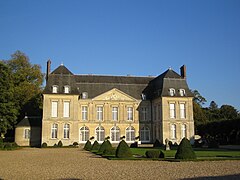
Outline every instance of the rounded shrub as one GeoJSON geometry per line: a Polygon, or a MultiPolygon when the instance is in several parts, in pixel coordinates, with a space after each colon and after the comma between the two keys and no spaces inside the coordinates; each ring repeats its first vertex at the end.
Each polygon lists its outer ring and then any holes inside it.
{"type": "Polygon", "coordinates": [[[121,158],[127,158],[132,157],[132,153],[127,143],[123,140],[119,143],[119,144],[116,151],[116,157],[121,158]]]}
{"type": "Polygon", "coordinates": [[[58,147],[62,147],[63,145],[62,141],[60,140],[57,145],[58,147]]]}
{"type": "Polygon", "coordinates": [[[95,152],[99,152],[98,151],[100,147],[99,143],[95,140],[92,146],[91,151],[95,152]]]}
{"type": "Polygon", "coordinates": [[[112,148],[112,146],[109,140],[105,140],[101,145],[98,151],[98,154],[101,154],[99,155],[103,154],[106,149],[112,148]]]}
{"type": "Polygon", "coordinates": [[[4,149],[8,149],[6,150],[11,149],[12,149],[12,144],[8,142],[4,144],[4,149]]]}
{"type": "Polygon", "coordinates": [[[147,158],[164,158],[165,157],[164,153],[160,150],[148,150],[148,152],[147,150],[145,154],[147,158]]]}
{"type": "Polygon", "coordinates": [[[112,147],[107,147],[109,148],[105,149],[102,155],[109,156],[115,156],[116,152],[116,149],[112,147]]]}
{"type": "Polygon", "coordinates": [[[47,146],[48,146],[46,142],[42,143],[41,147],[43,148],[47,148],[47,146]]]}
{"type": "Polygon", "coordinates": [[[91,142],[88,140],[85,144],[83,149],[88,150],[86,151],[90,151],[92,148],[91,142]]]}
{"type": "Polygon", "coordinates": [[[192,148],[192,147],[189,140],[187,138],[183,138],[181,142],[178,147],[177,151],[175,155],[175,159],[185,159],[187,160],[196,159],[196,155],[192,148]]]}

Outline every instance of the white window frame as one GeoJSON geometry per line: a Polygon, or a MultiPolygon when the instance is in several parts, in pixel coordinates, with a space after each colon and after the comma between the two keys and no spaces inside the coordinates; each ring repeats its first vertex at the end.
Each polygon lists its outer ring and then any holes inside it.
{"type": "Polygon", "coordinates": [[[63,138],[65,139],[69,139],[70,137],[70,124],[64,124],[63,133],[63,138]]]}
{"type": "Polygon", "coordinates": [[[112,106],[112,120],[114,121],[118,121],[118,107],[114,106],[113,108],[112,106]]]}
{"type": "Polygon", "coordinates": [[[171,124],[170,131],[171,129],[170,133],[171,131],[171,139],[176,139],[177,137],[176,128],[177,128],[176,124],[171,124]]]}
{"type": "Polygon", "coordinates": [[[179,95],[181,96],[185,96],[185,89],[179,89],[179,95]]]}
{"type": "Polygon", "coordinates": [[[79,134],[80,138],[79,136],[79,142],[87,142],[85,141],[89,140],[90,134],[89,128],[86,126],[84,126],[80,128],[79,131],[80,132],[79,134]]]}
{"type": "Polygon", "coordinates": [[[180,117],[181,119],[185,119],[186,117],[186,104],[185,103],[181,103],[179,104],[180,112],[180,117]]]}
{"type": "Polygon", "coordinates": [[[175,94],[175,89],[174,88],[170,88],[169,90],[169,94],[170,96],[174,96],[175,94]]]}
{"type": "Polygon", "coordinates": [[[149,128],[144,126],[144,128],[143,126],[140,130],[140,138],[141,142],[150,142],[150,129],[149,128]]]}
{"type": "Polygon", "coordinates": [[[69,118],[70,116],[70,101],[64,101],[63,104],[63,117],[65,118],[69,118]]]}
{"type": "Polygon", "coordinates": [[[126,128],[126,141],[129,142],[134,142],[135,140],[135,128],[132,126],[130,126],[126,128]]]}
{"type": "Polygon", "coordinates": [[[97,120],[99,121],[103,121],[103,106],[97,106],[96,110],[97,108],[97,120]]]}
{"type": "Polygon", "coordinates": [[[87,121],[88,119],[88,106],[82,106],[82,120],[87,121]]]}
{"type": "Polygon", "coordinates": [[[64,93],[66,93],[66,94],[70,93],[70,86],[66,85],[65,87],[64,85],[64,93]]]}
{"type": "Polygon", "coordinates": [[[58,101],[52,101],[51,104],[51,117],[54,118],[58,117],[58,101]]]}
{"type": "Polygon", "coordinates": [[[103,142],[105,139],[105,130],[102,126],[98,126],[95,130],[96,140],[99,142],[103,142]]]}
{"type": "Polygon", "coordinates": [[[58,124],[54,123],[53,125],[52,123],[51,130],[51,139],[57,139],[58,135],[58,124]]]}
{"type": "Polygon", "coordinates": [[[119,142],[120,140],[120,128],[117,126],[113,126],[110,130],[110,137],[112,142],[119,142]]]}
{"type": "Polygon", "coordinates": [[[187,137],[187,125],[186,124],[182,124],[181,127],[181,134],[182,138],[187,137]]]}
{"type": "Polygon", "coordinates": [[[57,85],[53,85],[52,88],[52,93],[58,93],[58,86],[57,85]]]}
{"type": "Polygon", "coordinates": [[[30,136],[31,130],[29,128],[25,128],[24,131],[24,139],[29,140],[31,135],[30,136]]]}
{"type": "Polygon", "coordinates": [[[176,104],[174,103],[169,103],[169,115],[171,119],[175,119],[176,117],[176,106],[175,108],[176,104]]]}
{"type": "Polygon", "coordinates": [[[82,92],[82,99],[87,99],[88,97],[88,93],[86,92],[82,92]]]}
{"type": "Polygon", "coordinates": [[[133,107],[127,107],[127,120],[129,121],[133,121],[133,107]]]}

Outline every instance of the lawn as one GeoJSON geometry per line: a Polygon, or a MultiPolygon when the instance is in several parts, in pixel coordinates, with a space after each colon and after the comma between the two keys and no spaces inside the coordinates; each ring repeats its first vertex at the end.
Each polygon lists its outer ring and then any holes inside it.
{"type": "MultiPolygon", "coordinates": [[[[240,150],[235,150],[217,149],[210,149],[196,148],[194,150],[198,159],[210,158],[210,159],[214,158],[218,159],[222,157],[223,158],[229,158],[240,159],[240,150]]],[[[154,148],[131,148],[131,150],[134,155],[138,155],[145,156],[145,152],[148,150],[152,150],[154,148]]],[[[158,149],[163,151],[165,155],[165,158],[173,158],[175,157],[176,149],[174,150],[170,150],[166,151],[161,148],[158,148],[158,149]]]]}

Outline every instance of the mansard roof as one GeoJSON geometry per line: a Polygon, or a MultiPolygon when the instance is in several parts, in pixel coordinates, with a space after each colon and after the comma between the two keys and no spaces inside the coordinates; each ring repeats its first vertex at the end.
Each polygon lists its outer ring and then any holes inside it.
{"type": "Polygon", "coordinates": [[[51,74],[56,74],[69,75],[73,75],[73,74],[69,69],[68,71],[68,67],[67,69],[64,65],[60,65],[59,67],[54,70],[51,74]]]}
{"type": "Polygon", "coordinates": [[[18,127],[41,127],[42,121],[41,122],[42,118],[43,117],[33,116],[28,117],[30,116],[26,116],[15,126],[18,127]]]}

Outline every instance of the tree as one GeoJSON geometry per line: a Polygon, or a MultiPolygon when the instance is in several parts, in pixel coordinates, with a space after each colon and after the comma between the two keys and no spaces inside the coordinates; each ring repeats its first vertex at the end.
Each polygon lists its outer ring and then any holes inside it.
{"type": "Polygon", "coordinates": [[[15,105],[14,100],[14,91],[13,80],[12,78],[10,69],[1,61],[0,62],[0,107],[0,130],[1,136],[0,138],[4,136],[6,133],[8,129],[12,129],[15,123],[17,118],[18,112],[15,105]]]}
{"type": "Polygon", "coordinates": [[[201,107],[200,105],[195,102],[193,102],[193,113],[195,124],[196,125],[202,124],[206,124],[207,122],[207,117],[205,112],[201,107]]]}
{"type": "Polygon", "coordinates": [[[222,105],[220,108],[220,114],[222,119],[225,120],[232,120],[237,118],[238,116],[238,112],[233,106],[229,105],[222,105]]]}
{"type": "Polygon", "coordinates": [[[209,109],[212,110],[217,110],[218,108],[218,106],[215,101],[211,101],[210,106],[209,104],[209,109]]]}
{"type": "Polygon", "coordinates": [[[193,101],[201,106],[202,105],[206,103],[208,101],[197,91],[199,90],[193,90],[192,92],[194,96],[193,101]]]}
{"type": "Polygon", "coordinates": [[[19,51],[17,51],[10,57],[13,57],[9,60],[5,62],[10,69],[11,70],[14,88],[14,98],[15,104],[19,110],[20,114],[20,118],[22,118],[26,113],[29,115],[39,115],[39,107],[41,107],[41,101],[42,103],[41,97],[40,95],[42,90],[43,74],[41,71],[41,67],[40,66],[35,64],[31,64],[28,57],[23,53],[19,51]]]}

